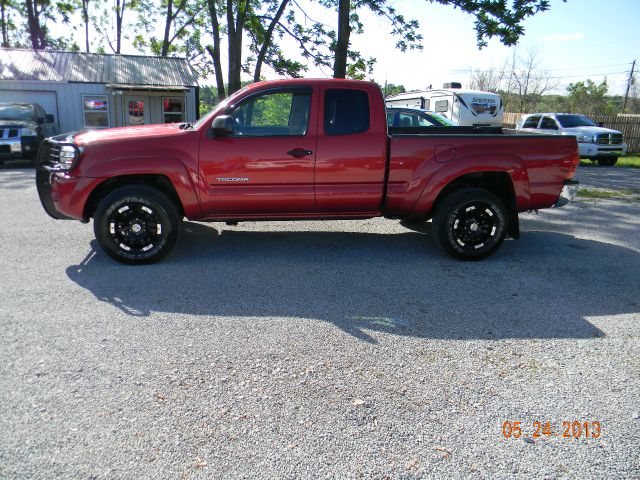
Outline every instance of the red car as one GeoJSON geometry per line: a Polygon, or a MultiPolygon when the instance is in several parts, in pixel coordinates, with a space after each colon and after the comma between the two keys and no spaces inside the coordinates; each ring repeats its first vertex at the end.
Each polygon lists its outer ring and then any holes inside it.
{"type": "Polygon", "coordinates": [[[47,140],[40,149],[37,182],[43,207],[53,218],[73,218],[87,223],[93,217],[95,237],[106,253],[120,262],[135,264],[149,263],[164,257],[176,242],[183,217],[198,221],[227,221],[313,219],[360,219],[380,216],[417,221],[432,219],[434,238],[449,254],[462,259],[486,258],[500,246],[506,236],[519,237],[518,212],[556,206],[573,198],[576,182],[571,179],[579,161],[576,140],[572,137],[548,137],[504,135],[499,131],[462,127],[388,128],[383,96],[374,83],[331,79],[319,80],[295,79],[252,84],[233,95],[195,124],[151,125],[82,132],[47,140]]]}

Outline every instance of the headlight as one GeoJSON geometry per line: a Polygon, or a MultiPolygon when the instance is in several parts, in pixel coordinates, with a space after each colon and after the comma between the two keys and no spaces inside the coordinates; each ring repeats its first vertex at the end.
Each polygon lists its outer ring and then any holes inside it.
{"type": "Polygon", "coordinates": [[[81,149],[77,149],[70,145],[62,145],[60,149],[59,156],[59,160],[58,167],[65,170],[69,170],[73,167],[81,152],[81,149]]]}
{"type": "Polygon", "coordinates": [[[592,143],[593,141],[593,136],[591,135],[578,135],[577,137],[576,135],[577,141],[577,142],[582,143],[592,143]]]}
{"type": "Polygon", "coordinates": [[[38,133],[36,128],[28,127],[24,127],[20,129],[20,135],[23,136],[36,136],[39,134],[38,133]]]}

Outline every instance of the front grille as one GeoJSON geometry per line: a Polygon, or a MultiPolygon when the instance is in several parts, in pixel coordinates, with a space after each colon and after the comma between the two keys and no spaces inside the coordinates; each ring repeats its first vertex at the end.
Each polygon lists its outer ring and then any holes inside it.
{"type": "Polygon", "coordinates": [[[622,144],[623,140],[622,134],[598,134],[596,136],[595,143],[599,145],[618,145],[622,144]]]}
{"type": "Polygon", "coordinates": [[[10,146],[8,145],[0,145],[0,153],[11,153],[10,146]]]}
{"type": "Polygon", "coordinates": [[[19,130],[15,128],[0,128],[0,139],[11,139],[18,138],[19,136],[19,130]]]}

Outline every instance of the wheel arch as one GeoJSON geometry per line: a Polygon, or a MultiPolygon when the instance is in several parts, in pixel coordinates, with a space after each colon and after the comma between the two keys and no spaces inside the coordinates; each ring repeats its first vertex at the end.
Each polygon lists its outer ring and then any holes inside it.
{"type": "Polygon", "coordinates": [[[122,175],[110,178],[99,184],[90,194],[86,201],[83,213],[83,218],[87,221],[94,216],[97,207],[101,200],[114,191],[123,187],[142,185],[152,187],[164,193],[175,205],[181,218],[185,216],[185,209],[175,187],[171,181],[166,175],[158,174],[131,174],[129,175],[122,175]]]}
{"type": "Polygon", "coordinates": [[[514,183],[509,173],[505,171],[482,171],[469,173],[460,176],[451,181],[444,186],[437,195],[430,209],[429,214],[431,217],[443,200],[453,192],[467,188],[478,188],[492,192],[500,198],[504,203],[508,211],[507,226],[508,235],[514,238],[519,238],[519,231],[518,208],[514,183]]]}

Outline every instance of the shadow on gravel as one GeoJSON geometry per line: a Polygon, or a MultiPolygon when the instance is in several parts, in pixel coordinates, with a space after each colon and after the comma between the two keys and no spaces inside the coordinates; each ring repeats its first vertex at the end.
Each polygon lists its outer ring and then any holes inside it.
{"type": "MultiPolygon", "coordinates": [[[[31,187],[35,187],[35,169],[26,165],[24,168],[16,168],[13,164],[10,168],[7,164],[0,166],[0,189],[14,190],[27,188],[31,187]]],[[[14,165],[18,165],[21,163],[17,163],[14,165]]]]}
{"type": "Polygon", "coordinates": [[[437,252],[428,235],[416,232],[383,235],[364,233],[219,231],[209,226],[187,222],[178,246],[168,258],[156,265],[133,267],[118,264],[99,251],[94,240],[92,250],[81,264],[67,268],[69,278],[104,302],[109,303],[134,318],[160,312],[201,316],[202,325],[215,321],[215,316],[234,317],[243,322],[253,322],[262,317],[292,317],[291,321],[328,321],[347,333],[367,342],[376,342],[369,332],[380,332],[425,338],[454,339],[548,338],[595,338],[604,335],[584,317],[639,312],[637,274],[640,270],[640,255],[632,250],[552,232],[526,232],[518,242],[508,241],[496,255],[482,262],[458,262],[437,252]]]}

